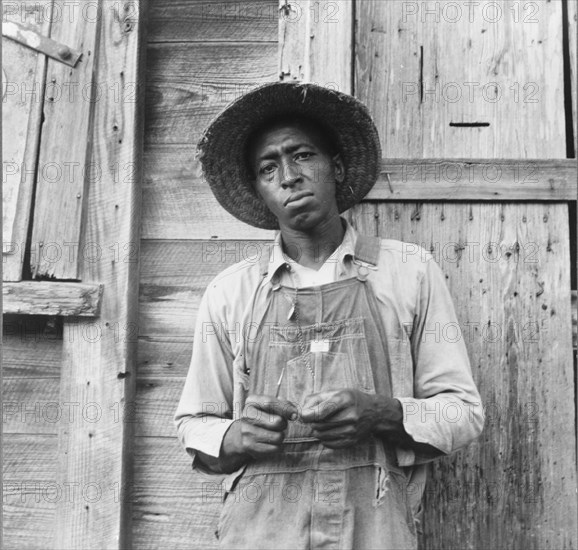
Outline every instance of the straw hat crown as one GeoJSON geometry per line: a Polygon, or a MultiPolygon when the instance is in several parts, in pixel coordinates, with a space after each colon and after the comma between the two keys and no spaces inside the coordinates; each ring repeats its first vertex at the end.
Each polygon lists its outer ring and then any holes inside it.
{"type": "Polygon", "coordinates": [[[277,220],[253,188],[245,156],[247,140],[259,126],[275,117],[305,117],[330,130],[335,138],[345,166],[345,176],[343,182],[336,187],[336,196],[339,212],[343,212],[361,200],[375,184],[378,174],[381,151],[378,133],[366,106],[350,95],[312,84],[275,82],[258,87],[230,104],[207,128],[198,144],[197,151],[205,177],[219,203],[235,217],[253,226],[265,229],[278,229],[277,220]]]}

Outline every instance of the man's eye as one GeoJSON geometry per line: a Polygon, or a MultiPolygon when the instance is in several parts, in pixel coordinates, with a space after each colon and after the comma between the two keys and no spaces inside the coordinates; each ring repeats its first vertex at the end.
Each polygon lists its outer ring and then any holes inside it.
{"type": "Polygon", "coordinates": [[[306,151],[302,152],[300,152],[295,155],[295,160],[306,160],[310,158],[314,155],[314,153],[306,151]]]}
{"type": "Polygon", "coordinates": [[[275,169],[275,165],[273,164],[269,164],[262,167],[261,166],[260,173],[265,174],[271,174],[275,169]]]}

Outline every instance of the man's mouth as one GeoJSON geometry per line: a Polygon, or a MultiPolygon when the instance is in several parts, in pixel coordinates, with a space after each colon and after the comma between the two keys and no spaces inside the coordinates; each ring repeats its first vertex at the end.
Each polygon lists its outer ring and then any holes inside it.
{"type": "Polygon", "coordinates": [[[300,192],[293,193],[285,200],[283,206],[286,206],[290,203],[301,199],[308,196],[313,196],[313,193],[310,191],[298,191],[300,192]]]}

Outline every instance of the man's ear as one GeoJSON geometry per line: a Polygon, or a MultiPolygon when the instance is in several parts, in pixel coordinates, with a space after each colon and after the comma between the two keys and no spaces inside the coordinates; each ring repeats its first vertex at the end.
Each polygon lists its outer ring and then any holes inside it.
{"type": "Polygon", "coordinates": [[[345,168],[340,154],[338,153],[332,157],[333,159],[335,171],[335,179],[337,183],[343,183],[345,176],[345,168]]]}

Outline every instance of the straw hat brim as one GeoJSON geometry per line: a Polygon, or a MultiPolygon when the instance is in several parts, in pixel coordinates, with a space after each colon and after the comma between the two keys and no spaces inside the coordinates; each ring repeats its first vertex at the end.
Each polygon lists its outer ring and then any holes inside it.
{"type": "Polygon", "coordinates": [[[279,229],[277,218],[273,215],[253,188],[245,157],[247,139],[257,127],[274,116],[297,115],[319,121],[334,132],[345,168],[344,181],[336,187],[337,206],[340,213],[359,202],[375,184],[378,175],[381,151],[378,133],[367,108],[352,96],[312,84],[306,84],[277,82],[258,87],[230,104],[206,129],[198,145],[198,154],[205,177],[219,203],[235,217],[255,227],[266,229],[279,229]]]}

